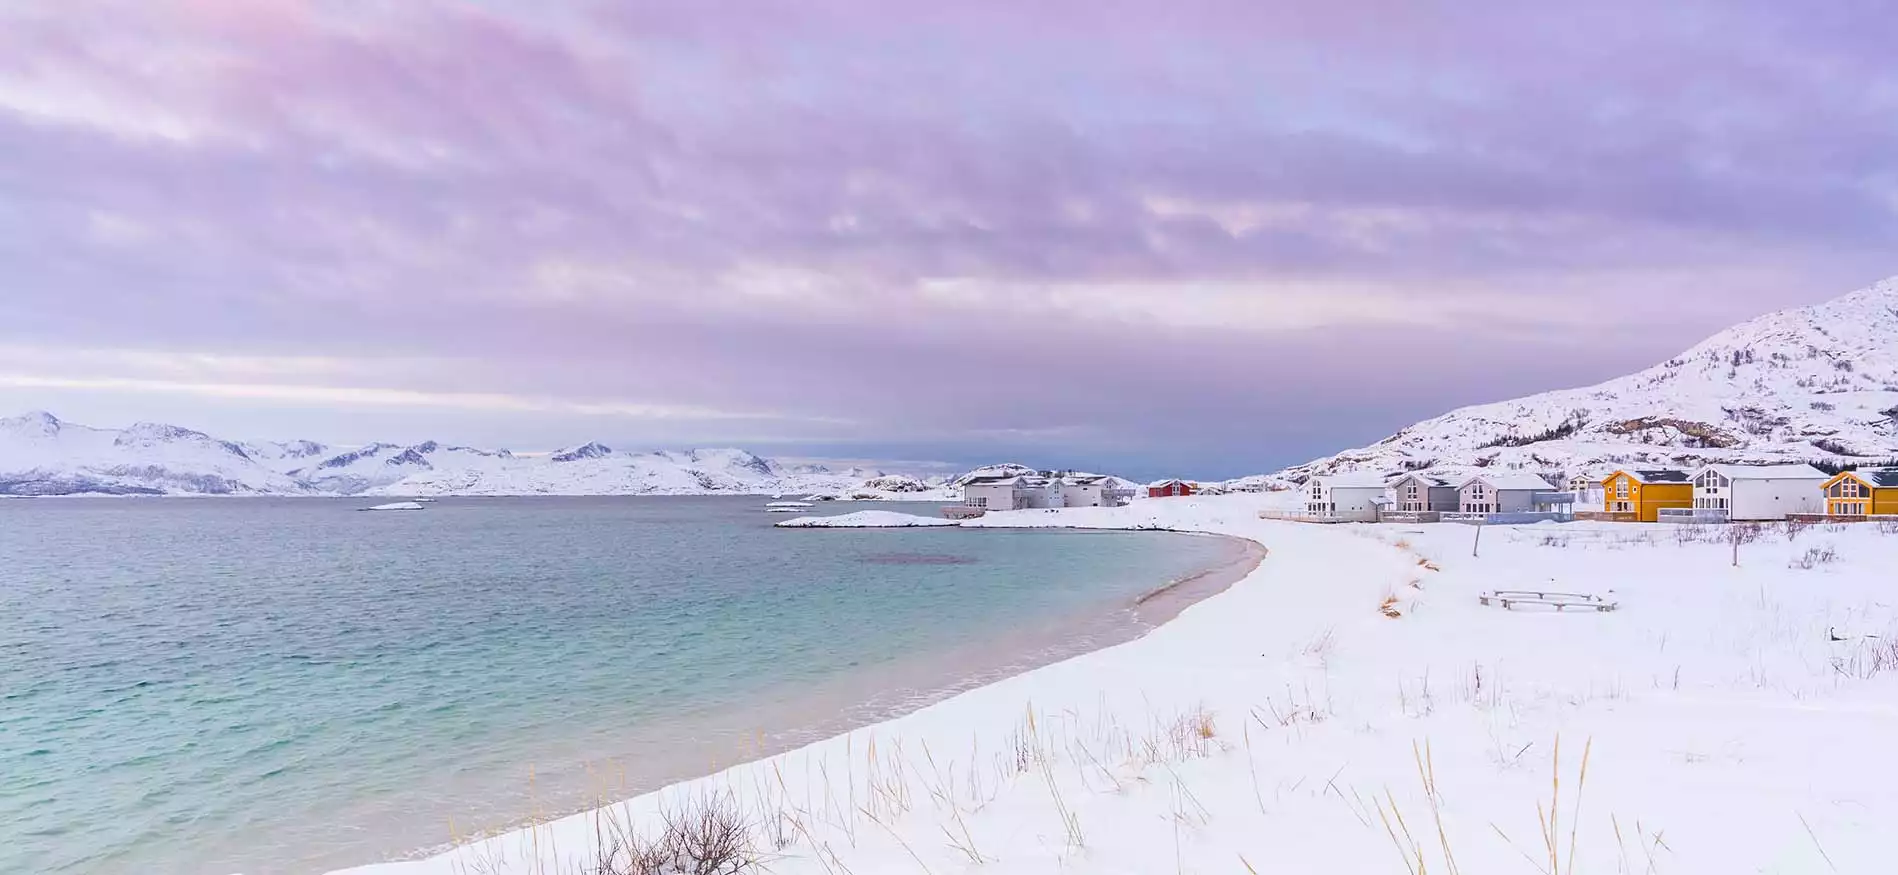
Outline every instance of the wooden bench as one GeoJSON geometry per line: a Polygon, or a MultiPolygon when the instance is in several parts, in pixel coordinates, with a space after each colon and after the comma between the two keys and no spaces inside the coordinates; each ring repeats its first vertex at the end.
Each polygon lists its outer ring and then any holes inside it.
{"type": "Polygon", "coordinates": [[[1498,604],[1507,610],[1512,610],[1517,604],[1551,607],[1560,612],[1571,608],[1593,610],[1598,612],[1611,611],[1618,609],[1618,602],[1608,601],[1597,595],[1565,592],[1518,590],[1497,590],[1479,593],[1479,602],[1484,605],[1498,604]]]}

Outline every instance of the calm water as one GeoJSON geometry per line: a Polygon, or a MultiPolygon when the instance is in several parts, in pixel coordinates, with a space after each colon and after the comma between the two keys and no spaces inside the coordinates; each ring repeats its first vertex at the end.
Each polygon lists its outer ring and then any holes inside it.
{"type": "Polygon", "coordinates": [[[358,500],[0,500],[0,873],[277,875],[369,862],[447,841],[451,818],[461,833],[508,824],[536,811],[575,809],[602,789],[585,764],[615,763],[615,793],[642,789],[904,709],[960,686],[1086,645],[1088,636],[1125,634],[1129,598],[1227,556],[1226,542],[1184,535],[960,530],[773,530],[758,498],[446,499],[419,513],[357,513],[358,500]]]}

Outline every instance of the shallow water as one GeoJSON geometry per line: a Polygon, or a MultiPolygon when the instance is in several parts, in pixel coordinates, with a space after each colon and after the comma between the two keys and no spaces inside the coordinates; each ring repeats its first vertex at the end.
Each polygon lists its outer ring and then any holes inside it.
{"type": "Polygon", "coordinates": [[[353,500],[45,500],[0,502],[0,873],[305,873],[392,857],[468,833],[582,805],[599,794],[624,795],[906,709],[969,684],[1128,634],[1132,597],[1231,555],[1221,540],[1172,534],[939,529],[773,530],[759,498],[445,499],[418,513],[357,513],[353,500]]]}

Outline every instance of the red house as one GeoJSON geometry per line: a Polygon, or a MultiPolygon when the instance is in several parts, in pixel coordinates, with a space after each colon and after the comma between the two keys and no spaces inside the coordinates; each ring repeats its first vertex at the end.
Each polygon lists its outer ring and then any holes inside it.
{"type": "Polygon", "coordinates": [[[1148,488],[1148,496],[1152,498],[1185,496],[1189,496],[1194,494],[1196,490],[1195,484],[1177,479],[1171,479],[1150,484],[1148,488]]]}

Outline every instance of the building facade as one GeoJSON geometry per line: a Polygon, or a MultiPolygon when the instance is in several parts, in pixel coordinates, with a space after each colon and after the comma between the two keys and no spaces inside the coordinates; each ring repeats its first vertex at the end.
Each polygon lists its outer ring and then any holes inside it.
{"type": "Polygon", "coordinates": [[[1762,521],[1783,520],[1794,514],[1815,514],[1824,512],[1824,485],[1829,479],[1827,474],[1808,464],[1788,465],[1708,465],[1692,473],[1692,519],[1714,521],[1762,521]]]}

